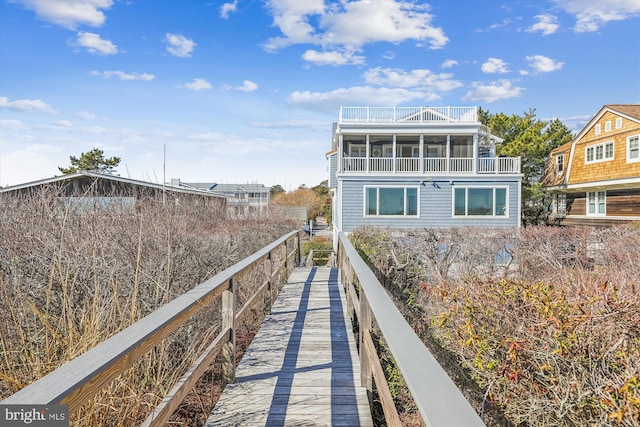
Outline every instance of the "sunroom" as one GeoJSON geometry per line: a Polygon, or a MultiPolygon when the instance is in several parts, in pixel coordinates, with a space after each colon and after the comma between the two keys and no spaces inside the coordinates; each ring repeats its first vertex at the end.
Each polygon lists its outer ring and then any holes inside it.
{"type": "Polygon", "coordinates": [[[340,172],[351,173],[421,173],[438,174],[461,173],[520,173],[520,158],[495,157],[495,137],[491,138],[488,132],[477,135],[471,134],[408,134],[342,133],[342,167],[340,172]]]}

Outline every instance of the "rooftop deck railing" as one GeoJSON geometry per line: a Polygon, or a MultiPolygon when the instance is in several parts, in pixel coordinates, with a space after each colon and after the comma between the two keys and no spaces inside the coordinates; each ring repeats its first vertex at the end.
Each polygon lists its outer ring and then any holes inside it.
{"type": "Polygon", "coordinates": [[[362,385],[372,392],[374,380],[387,422],[389,426],[400,426],[401,424],[378,357],[371,333],[374,320],[395,361],[426,425],[431,426],[485,426],[482,420],[460,391],[404,318],[374,274],[359,255],[344,233],[340,233],[338,244],[338,266],[341,270],[341,282],[345,287],[347,298],[347,309],[358,319],[359,337],[359,349],[362,385]]]}
{"type": "Polygon", "coordinates": [[[449,106],[443,107],[373,107],[366,106],[358,107],[353,107],[341,106],[339,121],[341,123],[377,123],[381,124],[396,123],[435,123],[468,122],[477,123],[477,107],[453,107],[449,106]]]}

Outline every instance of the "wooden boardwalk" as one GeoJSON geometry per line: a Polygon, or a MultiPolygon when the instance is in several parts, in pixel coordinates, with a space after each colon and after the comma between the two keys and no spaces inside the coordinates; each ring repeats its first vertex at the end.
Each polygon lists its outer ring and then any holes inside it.
{"type": "Polygon", "coordinates": [[[236,382],[227,386],[207,422],[207,427],[228,426],[373,426],[366,390],[360,387],[360,371],[356,347],[348,317],[345,312],[344,292],[338,282],[338,270],[330,267],[297,267],[273,305],[271,314],[267,317],[242,359],[236,371],[236,382]]]}

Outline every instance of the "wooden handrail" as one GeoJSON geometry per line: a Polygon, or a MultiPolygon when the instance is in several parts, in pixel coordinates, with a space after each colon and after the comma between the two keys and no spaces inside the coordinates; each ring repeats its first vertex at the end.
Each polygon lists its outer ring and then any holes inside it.
{"type": "MultiPolygon", "coordinates": [[[[269,262],[269,274],[267,284],[260,286],[256,293],[271,289],[271,281],[283,268],[292,269],[293,262],[299,261],[300,239],[299,231],[292,231],[259,251],[219,273],[86,352],[2,401],[1,404],[68,404],[70,413],[76,410],[170,334],[221,295],[226,294],[223,310],[223,327],[217,338],[199,358],[200,363],[210,361],[221,348],[227,347],[231,353],[235,352],[235,326],[238,320],[236,316],[233,284],[235,277],[258,263],[269,262]],[[285,253],[280,265],[273,266],[272,251],[285,249],[285,253]],[[292,238],[296,238],[294,244],[289,243],[292,238]],[[226,338],[220,344],[221,336],[226,338]]],[[[173,412],[164,409],[154,413],[163,417],[154,417],[151,425],[159,425],[173,412]]],[[[174,389],[169,393],[181,398],[186,394],[183,389],[174,389]]],[[[196,382],[183,376],[178,383],[188,384],[192,387],[196,382]]],[[[194,364],[188,372],[201,374],[205,371],[194,364]]],[[[235,354],[229,354],[230,359],[235,361],[235,354]]],[[[234,377],[233,367],[228,377],[234,377]]],[[[248,303],[255,301],[252,295],[248,303]]],[[[170,406],[178,406],[174,400],[170,406]]],[[[241,308],[237,314],[245,312],[241,308]]]]}
{"type": "MultiPolygon", "coordinates": [[[[344,233],[340,233],[338,243],[338,265],[342,271],[342,278],[348,300],[347,304],[351,316],[354,312],[358,317],[358,324],[361,343],[359,351],[363,378],[362,385],[371,391],[368,377],[373,376],[378,390],[385,389],[380,395],[384,411],[396,411],[393,402],[388,402],[388,387],[382,379],[377,366],[379,359],[369,339],[370,316],[376,321],[382,335],[402,375],[424,421],[427,426],[484,426],[483,421],[404,318],[375,275],[359,255],[344,233]],[[353,300],[357,294],[354,286],[356,277],[359,290],[359,300],[353,300]],[[360,307],[357,311],[353,307],[360,307]]],[[[384,416],[389,420],[397,420],[397,413],[384,416]]]]}

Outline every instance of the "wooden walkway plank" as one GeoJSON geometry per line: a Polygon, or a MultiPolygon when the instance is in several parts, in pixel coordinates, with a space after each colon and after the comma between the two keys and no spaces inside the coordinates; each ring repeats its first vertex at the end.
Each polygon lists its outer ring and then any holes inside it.
{"type": "Polygon", "coordinates": [[[366,390],[360,386],[360,370],[358,356],[349,318],[345,311],[346,303],[342,289],[338,282],[338,270],[327,267],[301,267],[295,269],[273,306],[271,314],[267,317],[243,357],[236,371],[236,382],[227,386],[206,423],[206,427],[253,426],[373,426],[366,390]]]}

